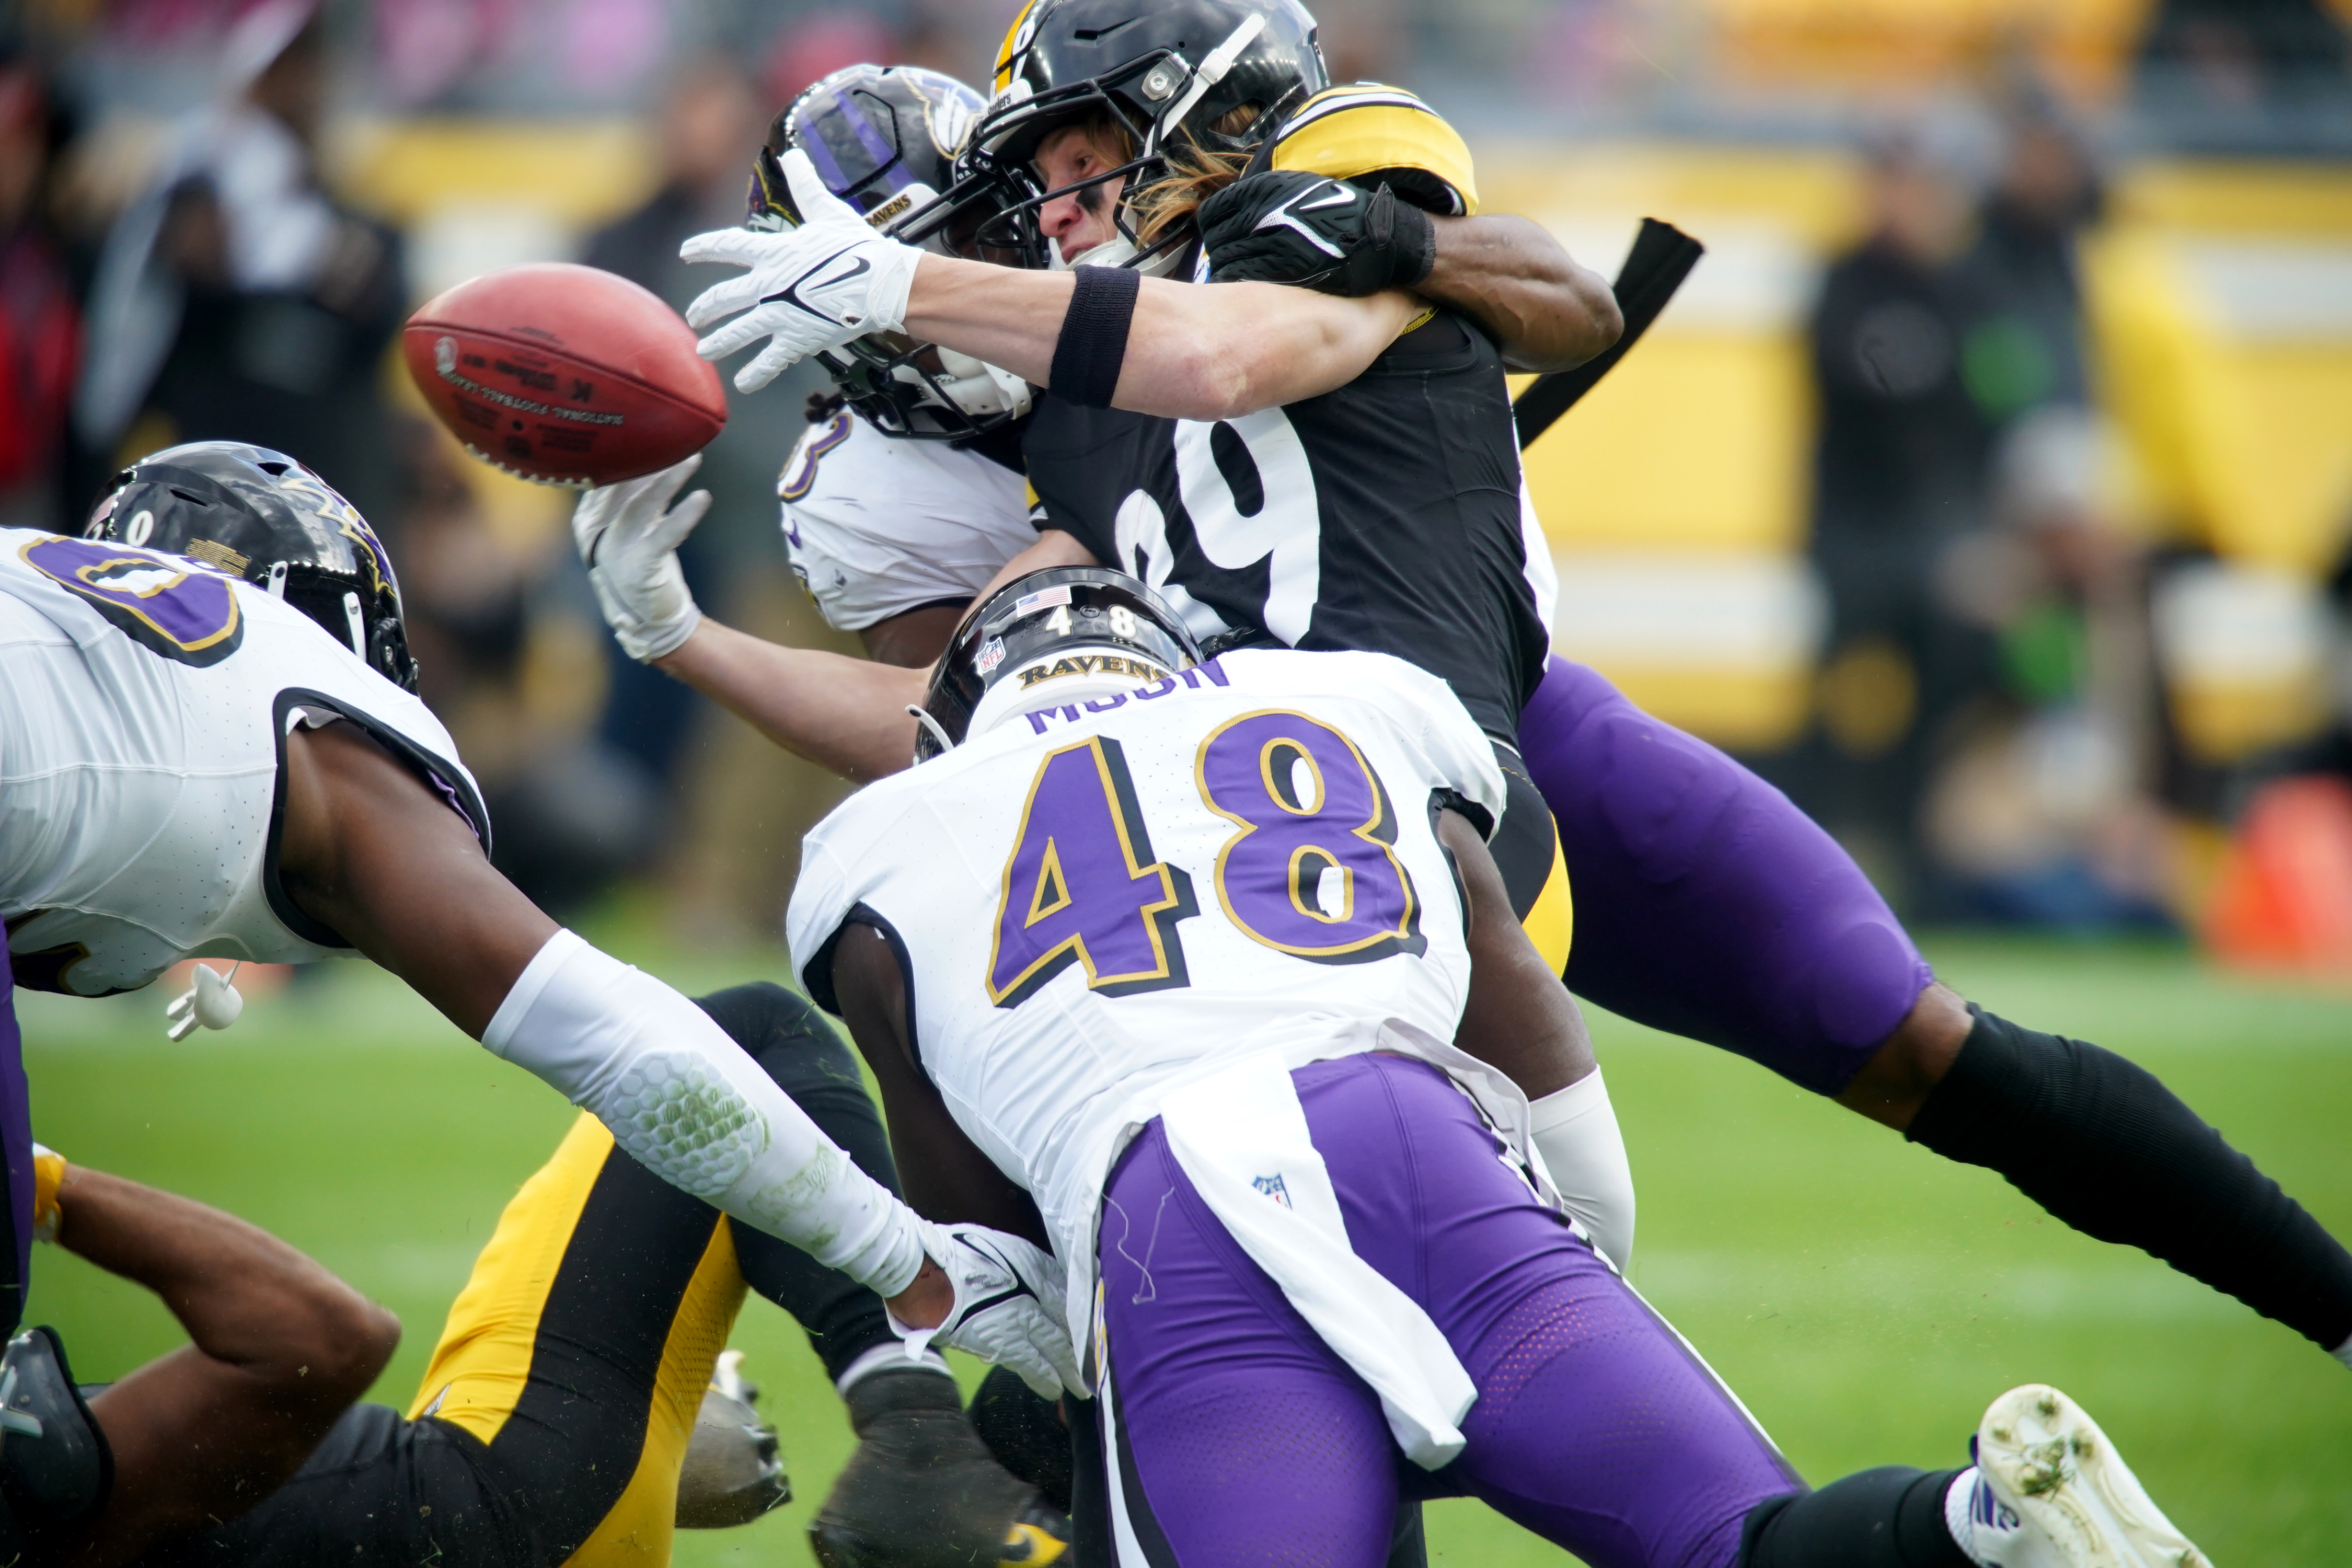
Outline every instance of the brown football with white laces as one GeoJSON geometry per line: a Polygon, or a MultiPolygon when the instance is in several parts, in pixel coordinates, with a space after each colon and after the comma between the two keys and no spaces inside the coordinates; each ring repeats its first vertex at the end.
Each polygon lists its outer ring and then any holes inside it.
{"type": "Polygon", "coordinates": [[[727,403],[716,368],[695,353],[696,335],[678,314],[652,292],[613,273],[570,263],[530,263],[499,269],[461,283],[422,306],[404,329],[403,352],[409,372],[436,418],[477,457],[526,480],[579,488],[635,478],[668,467],[709,444],[727,422],[727,403]]]}

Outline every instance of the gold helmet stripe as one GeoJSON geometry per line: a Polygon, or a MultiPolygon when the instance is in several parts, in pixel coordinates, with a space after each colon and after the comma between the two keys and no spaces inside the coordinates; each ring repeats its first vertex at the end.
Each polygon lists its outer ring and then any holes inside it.
{"type": "Polygon", "coordinates": [[[1051,0],[1026,0],[1010,25],[998,52],[992,77],[992,96],[1003,93],[1011,86],[1015,58],[1030,44],[1034,15],[1051,0]]]}
{"type": "Polygon", "coordinates": [[[1460,134],[1416,96],[1376,84],[1353,84],[1328,89],[1311,99],[1278,131],[1270,161],[1273,168],[1299,170],[1340,179],[1360,180],[1374,174],[1406,175],[1401,193],[1440,201],[1458,216],[1477,211],[1474,163],[1460,134]]]}

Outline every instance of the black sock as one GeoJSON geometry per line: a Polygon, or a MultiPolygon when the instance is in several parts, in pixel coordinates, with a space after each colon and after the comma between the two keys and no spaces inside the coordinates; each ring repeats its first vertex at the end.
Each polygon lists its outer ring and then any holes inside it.
{"type": "MultiPolygon", "coordinates": [[[[798,994],[769,983],[752,983],[696,999],[701,1007],[750,1055],[825,1134],[850,1154],[855,1165],[895,1194],[899,1189],[886,1131],[849,1048],[813,1005],[798,994]]],[[[831,1377],[836,1380],[866,1351],[897,1342],[878,1296],[845,1275],[826,1268],[798,1247],[744,1225],[732,1227],[739,1262],[750,1288],[790,1313],[803,1327],[831,1377]]]]}
{"type": "Polygon", "coordinates": [[[1956,1161],[1993,1169],[2068,1226],[2102,1240],[2136,1246],[2332,1350],[2352,1338],[2352,1256],[2296,1203],[2145,1069],[2097,1046],[2028,1030],[1972,1006],[1976,1024],[1945,1079],[1930,1092],[1906,1136],[1956,1161]]]}
{"type": "Polygon", "coordinates": [[[997,1462],[1014,1476],[1036,1487],[1054,1507],[1066,1513],[1070,1510],[1074,1465],[1072,1438],[1055,1404],[1039,1396],[1010,1369],[1000,1365],[991,1369],[972,1398],[969,1410],[976,1431],[997,1462]]]}
{"type": "Polygon", "coordinates": [[[1757,1506],[1748,1519],[1735,1568],[1975,1568],[1972,1561],[1951,1538],[1944,1521],[1943,1499],[1958,1470],[1924,1472],[1908,1467],[1888,1467],[1851,1475],[1817,1491],[1773,1499],[1757,1506]]]}

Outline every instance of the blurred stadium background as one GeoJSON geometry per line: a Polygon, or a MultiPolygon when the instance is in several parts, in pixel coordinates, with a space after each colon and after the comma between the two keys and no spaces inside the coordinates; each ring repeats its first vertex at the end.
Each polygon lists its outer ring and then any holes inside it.
{"type": "MultiPolygon", "coordinates": [[[[1608,272],[1646,214],[1697,235],[1710,253],[1649,341],[1528,458],[1561,580],[1560,646],[1779,782],[1854,850],[1971,994],[2147,1060],[2343,1235],[2352,1228],[2352,0],[1326,0],[1316,6],[1334,73],[1415,88],[1470,136],[1486,206],[1530,214],[1608,272]]],[[[119,459],[176,439],[231,436],[281,447],[320,468],[376,521],[400,564],[428,696],[490,791],[507,869],[541,901],[682,984],[787,973],[776,931],[801,834],[841,789],[610,647],[562,531],[568,500],[470,463],[427,420],[385,351],[408,309],[464,277],[521,259],[585,258],[682,303],[698,288],[675,242],[737,217],[749,153],[772,114],[817,75],[863,58],[983,76],[1013,0],[15,0],[0,34],[0,521],[77,531],[86,498],[119,459]]],[[[2085,1398],[2221,1563],[2352,1561],[2352,1385],[2291,1336],[2147,1262],[2057,1231],[1995,1179],[1928,1161],[1735,1062],[1602,1021],[1644,1199],[1642,1282],[1814,1475],[1886,1457],[1941,1464],[1985,1397],[2017,1380],[2055,1380],[2085,1398]]],[[[553,1142],[564,1108],[478,1054],[379,974],[339,965],[257,1005],[234,1034],[167,1048],[157,999],[24,1005],[40,1128],[71,1154],[221,1203],[287,1235],[403,1311],[410,1339],[380,1395],[401,1400],[498,1205],[553,1142]]],[[[774,536],[773,478],[800,427],[803,384],[741,399],[703,472],[719,499],[687,562],[703,604],[731,623],[784,639],[824,639],[774,536]]],[[[50,1256],[32,1310],[66,1326],[87,1372],[110,1375],[168,1342],[162,1313],[50,1256]]],[[[746,1315],[807,1512],[848,1442],[804,1350],[760,1310],[746,1315]]],[[[1559,1559],[1475,1509],[1455,1505],[1435,1531],[1440,1557],[1468,1563],[1559,1559]]],[[[806,1561],[787,1523],[683,1542],[680,1561],[806,1561]]]]}

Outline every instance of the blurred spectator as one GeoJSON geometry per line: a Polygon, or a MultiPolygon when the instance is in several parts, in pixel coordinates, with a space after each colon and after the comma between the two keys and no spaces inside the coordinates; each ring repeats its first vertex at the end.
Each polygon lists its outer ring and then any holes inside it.
{"type": "Polygon", "coordinates": [[[2139,50],[2142,88],[2177,109],[2257,110],[2273,100],[2320,97],[2342,98],[2352,90],[2344,24],[2321,0],[2165,0],[2156,8],[2139,50]]]}
{"type": "Polygon", "coordinates": [[[0,526],[66,527],[79,498],[62,490],[65,415],[75,373],[80,333],[79,315],[57,240],[47,221],[47,189],[61,129],[40,76],[25,61],[0,62],[0,526]]]}
{"type": "Polygon", "coordinates": [[[1831,601],[1831,651],[1819,687],[1822,742],[1813,766],[1790,783],[1803,803],[1900,896],[1917,883],[1914,821],[1930,730],[1970,680],[1973,638],[1955,638],[1932,603],[1931,580],[1937,557],[1978,518],[1983,438],[1961,373],[1961,321],[1946,267],[1961,235],[1962,205],[1949,181],[1916,140],[1890,138],[1873,151],[1868,174],[1870,230],[1860,245],[1830,266],[1809,330],[1820,413],[1810,550],[1831,601]]]}
{"type": "Polygon", "coordinates": [[[2146,559],[2135,542],[2114,527],[2104,500],[2112,465],[2109,437],[2095,416],[2076,406],[2054,403],[2018,420],[2003,435],[1993,459],[1988,528],[1953,543],[1937,565],[1937,595],[1944,613],[1990,637],[1997,653],[1987,690],[1955,718],[1928,790],[1925,821],[1937,870],[1956,913],[2076,929],[2161,923],[2173,882],[2170,822],[2155,801],[2157,701],[2149,640],[2146,559]]]}
{"type": "Polygon", "coordinates": [[[2008,115],[2002,161],[1995,184],[1979,208],[1979,235],[1953,268],[1967,319],[1960,367],[1978,414],[1994,427],[2045,402],[2085,405],[2090,400],[2077,255],[2078,235],[2098,214],[2102,193],[2081,138],[2053,101],[2033,89],[2020,92],[2008,115]]]}
{"type": "Polygon", "coordinates": [[[177,127],[159,179],[118,218],[108,237],[89,305],[89,352],[73,408],[77,437],[98,473],[121,459],[125,446],[147,449],[182,440],[226,437],[284,449],[318,470],[367,513],[383,510],[394,487],[379,383],[382,360],[407,303],[398,236],[341,209],[320,188],[314,156],[330,72],[320,28],[307,4],[282,2],[248,10],[229,35],[222,101],[177,127]]]}
{"type": "Polygon", "coordinates": [[[579,907],[619,877],[646,868],[663,826],[659,801],[638,770],[591,733],[593,697],[584,706],[562,693],[550,701],[548,670],[585,662],[592,688],[604,633],[593,607],[565,605],[570,574],[550,570],[568,559],[560,540],[526,557],[489,525],[450,439],[422,419],[402,416],[392,428],[401,486],[383,536],[399,567],[412,647],[419,659],[424,698],[449,729],[480,784],[496,828],[493,860],[533,900],[559,914],[579,907]]]}

